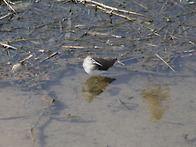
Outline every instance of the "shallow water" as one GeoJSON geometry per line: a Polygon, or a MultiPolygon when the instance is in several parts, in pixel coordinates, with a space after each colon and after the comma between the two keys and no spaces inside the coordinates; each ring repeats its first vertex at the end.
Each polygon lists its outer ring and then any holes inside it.
{"type": "Polygon", "coordinates": [[[104,1],[104,4],[121,9],[136,12],[151,17],[152,21],[142,16],[112,11],[108,14],[104,11],[98,10],[91,5],[85,5],[68,1],[58,1],[44,0],[35,2],[29,1],[21,2],[15,1],[15,4],[11,4],[18,13],[12,14],[10,9],[4,3],[0,2],[0,96],[1,100],[0,107],[0,146],[13,147],[62,147],[66,146],[81,147],[95,146],[116,147],[122,146],[156,147],[181,146],[192,147],[196,146],[196,108],[195,93],[196,88],[195,29],[195,6],[187,1],[176,2],[172,1],[139,1],[128,1],[124,3],[117,1],[104,1]],[[88,54],[97,56],[112,57],[117,57],[119,61],[107,73],[97,77],[89,77],[82,68],[82,61],[88,54]],[[130,20],[131,16],[138,20],[130,20]],[[122,15],[111,14],[115,12],[122,15]],[[24,63],[20,62],[26,59],[24,63]]]}
{"type": "MultiPolygon", "coordinates": [[[[169,77],[161,76],[152,76],[132,72],[113,67],[107,75],[117,79],[106,86],[106,88],[90,102],[83,97],[82,88],[89,76],[80,68],[76,69],[75,74],[59,79],[60,83],[50,86],[46,91],[56,100],[53,104],[48,102],[45,95],[40,95],[33,92],[22,92],[15,87],[8,84],[5,88],[1,87],[0,95],[1,99],[0,110],[1,116],[0,120],[1,124],[0,142],[0,146],[25,146],[80,146],[84,147],[89,146],[112,146],[110,147],[127,146],[183,146],[192,147],[196,145],[195,137],[196,119],[195,83],[196,85],[195,73],[185,68],[169,77]]],[[[192,68],[196,66],[189,60],[183,63],[188,67],[192,68]]]]}

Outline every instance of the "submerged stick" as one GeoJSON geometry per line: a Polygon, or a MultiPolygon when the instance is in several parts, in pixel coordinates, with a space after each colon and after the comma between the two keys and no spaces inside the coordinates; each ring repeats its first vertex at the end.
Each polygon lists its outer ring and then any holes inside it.
{"type": "Polygon", "coordinates": [[[5,15],[1,17],[0,16],[0,20],[5,18],[13,14],[11,13],[9,13],[5,15]]]}
{"type": "Polygon", "coordinates": [[[84,49],[89,47],[79,46],[67,46],[65,45],[61,47],[67,48],[78,49],[84,49]]]}
{"type": "Polygon", "coordinates": [[[16,12],[12,6],[10,5],[9,4],[6,0],[3,0],[4,2],[12,11],[16,13],[16,12]]]}
{"type": "Polygon", "coordinates": [[[165,61],[163,61],[165,60],[158,55],[159,54],[154,54],[162,61],[174,72],[176,71],[165,61]]]}
{"type": "Polygon", "coordinates": [[[27,41],[31,40],[42,39],[46,38],[48,37],[41,36],[40,37],[30,38],[25,38],[13,40],[6,41],[0,42],[3,43],[7,42],[10,43],[16,42],[27,41]]]}
{"type": "Polygon", "coordinates": [[[29,60],[32,56],[33,57],[32,53],[31,55],[30,55],[22,60],[18,63],[13,65],[12,69],[10,70],[14,73],[19,71],[25,66],[23,66],[25,61],[29,60]]]}
{"type": "Polygon", "coordinates": [[[3,43],[0,42],[0,46],[1,44],[2,46],[7,48],[8,50],[9,48],[12,49],[17,50],[17,48],[13,46],[3,43]]]}
{"type": "Polygon", "coordinates": [[[28,60],[32,57],[34,56],[32,54],[20,61],[21,65],[22,64],[27,60],[28,60]]]}
{"type": "Polygon", "coordinates": [[[51,54],[40,62],[40,63],[49,59],[54,56],[58,54],[58,52],[55,52],[51,54]]]}

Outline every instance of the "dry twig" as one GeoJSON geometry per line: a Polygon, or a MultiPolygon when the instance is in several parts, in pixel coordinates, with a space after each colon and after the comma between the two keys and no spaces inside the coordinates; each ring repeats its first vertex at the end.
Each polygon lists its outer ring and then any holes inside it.
{"type": "Polygon", "coordinates": [[[126,14],[130,14],[135,15],[142,17],[144,17],[150,19],[149,21],[152,21],[152,17],[139,13],[131,11],[120,9],[106,5],[102,3],[97,2],[92,0],[78,0],[78,2],[90,4],[90,6],[95,7],[98,9],[102,10],[107,13],[112,14],[125,18],[129,20],[142,22],[146,22],[143,20],[142,20],[135,18],[124,15],[117,13],[118,12],[126,14]]]}

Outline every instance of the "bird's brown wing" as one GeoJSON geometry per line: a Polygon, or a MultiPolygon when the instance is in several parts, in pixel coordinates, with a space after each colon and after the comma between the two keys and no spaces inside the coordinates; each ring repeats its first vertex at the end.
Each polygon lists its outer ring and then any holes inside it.
{"type": "Polygon", "coordinates": [[[97,64],[96,65],[96,69],[101,70],[108,70],[112,65],[113,67],[113,65],[116,61],[118,59],[114,58],[116,59],[105,59],[101,58],[93,57],[94,60],[102,65],[103,66],[101,66],[97,64]]]}

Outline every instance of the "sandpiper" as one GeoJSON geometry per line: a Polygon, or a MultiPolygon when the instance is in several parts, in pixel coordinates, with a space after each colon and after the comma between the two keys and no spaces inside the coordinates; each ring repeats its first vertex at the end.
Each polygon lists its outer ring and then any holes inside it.
{"type": "Polygon", "coordinates": [[[96,75],[108,70],[111,66],[114,66],[112,65],[116,62],[117,58],[111,59],[107,59],[96,57],[87,56],[84,60],[83,63],[83,67],[87,74],[88,73],[90,75],[96,75]]]}

